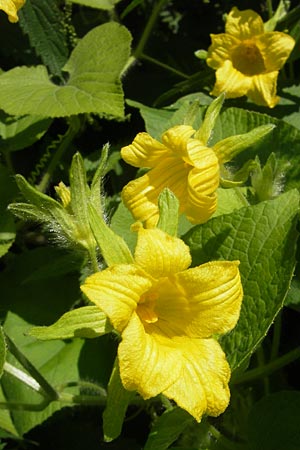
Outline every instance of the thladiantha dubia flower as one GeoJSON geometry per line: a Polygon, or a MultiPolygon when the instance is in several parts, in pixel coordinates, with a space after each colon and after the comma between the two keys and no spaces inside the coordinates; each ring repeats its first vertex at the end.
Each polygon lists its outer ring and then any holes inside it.
{"type": "Polygon", "coordinates": [[[17,13],[20,8],[25,4],[25,0],[0,0],[0,10],[3,10],[8,16],[9,21],[11,22],[15,22],[19,21],[17,13]]]}
{"type": "Polygon", "coordinates": [[[211,68],[216,69],[216,83],[211,94],[217,96],[222,92],[226,92],[226,98],[233,98],[245,95],[255,103],[273,108],[280,98],[276,94],[277,79],[279,71],[287,60],[295,44],[294,39],[286,33],[275,31],[265,33],[263,21],[257,13],[251,10],[239,11],[235,6],[228,15],[225,28],[225,33],[211,35],[212,43],[208,50],[207,63],[211,68]]]}
{"type": "Polygon", "coordinates": [[[122,339],[118,349],[118,356],[121,380],[126,390],[136,390],[145,400],[154,397],[161,393],[174,401],[199,421],[204,413],[214,416],[221,414],[228,406],[230,394],[228,386],[230,375],[230,369],[220,345],[213,336],[225,333],[233,329],[238,320],[242,298],[242,289],[237,261],[219,261],[211,262],[189,269],[191,261],[189,249],[180,239],[170,236],[158,229],[139,229],[134,264],[114,265],[87,278],[82,289],[89,299],[105,312],[114,327],[121,335],[122,339]]]}
{"type": "Polygon", "coordinates": [[[202,144],[200,140],[192,138],[196,131],[189,125],[178,125],[166,131],[162,136],[162,144],[145,132],[139,133],[135,138],[131,145],[122,148],[121,153],[123,159],[128,163],[136,167],[146,167],[152,169],[144,175],[130,182],[123,188],[122,197],[124,203],[136,220],[142,221],[147,228],[155,227],[158,220],[158,197],[161,191],[167,187],[175,194],[180,203],[180,212],[184,212],[189,220],[193,223],[205,223],[215,211],[217,206],[217,200],[216,191],[219,185],[219,162],[214,150],[202,144]]]}

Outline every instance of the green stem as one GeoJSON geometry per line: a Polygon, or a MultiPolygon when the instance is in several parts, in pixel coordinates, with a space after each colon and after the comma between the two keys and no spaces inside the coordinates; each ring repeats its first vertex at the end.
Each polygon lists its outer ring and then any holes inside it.
{"type": "Polygon", "coordinates": [[[49,164],[48,168],[41,181],[37,187],[41,192],[45,192],[47,188],[51,178],[57,166],[65,152],[69,147],[72,142],[79,131],[81,127],[81,122],[78,116],[70,116],[70,122],[69,127],[53,157],[49,164]]]}
{"type": "Polygon", "coordinates": [[[186,79],[190,78],[189,77],[188,75],[162,62],[143,53],[141,54],[140,55],[140,59],[151,62],[152,63],[180,77],[186,79]]]}
{"type": "MultiPolygon", "coordinates": [[[[56,391],[41,374],[32,364],[18,348],[10,338],[5,334],[5,340],[7,344],[8,349],[13,355],[20,363],[29,373],[36,383],[35,387],[31,386],[34,390],[37,390],[37,385],[41,386],[37,391],[41,394],[47,399],[52,400],[58,400],[58,394],[56,391]]],[[[21,381],[28,385],[24,377],[21,381]]],[[[21,379],[19,375],[17,378],[21,379]]],[[[24,372],[24,376],[26,375],[24,372]]]]}
{"type": "Polygon", "coordinates": [[[281,357],[261,367],[254,369],[248,371],[238,376],[233,382],[233,384],[239,384],[249,382],[269,375],[294,361],[300,357],[300,347],[298,347],[293,350],[287,353],[281,357]]]}
{"type": "Polygon", "coordinates": [[[146,45],[146,44],[158,18],[160,12],[163,7],[170,0],[159,0],[153,8],[149,19],[145,27],[141,37],[137,46],[133,54],[136,59],[140,58],[146,45]]]}
{"type": "MultiPolygon", "coordinates": [[[[265,367],[265,356],[264,351],[262,346],[260,346],[257,351],[256,354],[259,368],[265,367]]],[[[263,383],[265,396],[266,395],[269,393],[269,381],[267,375],[265,375],[261,378],[263,378],[263,383]]]]}

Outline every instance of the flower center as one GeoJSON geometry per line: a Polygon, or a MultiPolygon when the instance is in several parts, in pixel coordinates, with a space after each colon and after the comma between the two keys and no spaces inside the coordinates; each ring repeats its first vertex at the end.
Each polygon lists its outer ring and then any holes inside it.
{"type": "Polygon", "coordinates": [[[155,311],[155,304],[158,297],[158,293],[149,291],[147,292],[141,296],[139,302],[137,306],[137,313],[142,321],[148,323],[153,323],[157,322],[158,318],[158,317],[155,311]]]}
{"type": "Polygon", "coordinates": [[[232,55],[232,62],[235,69],[247,76],[252,76],[260,74],[265,71],[265,66],[264,61],[259,49],[253,41],[249,40],[244,40],[241,44],[237,45],[233,50],[232,55]]]}

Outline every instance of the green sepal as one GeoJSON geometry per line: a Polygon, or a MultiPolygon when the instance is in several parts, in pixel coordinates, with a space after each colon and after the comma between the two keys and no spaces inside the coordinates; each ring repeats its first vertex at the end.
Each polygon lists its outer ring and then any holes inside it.
{"type": "Polygon", "coordinates": [[[169,188],[165,188],[160,194],[158,198],[159,218],[158,222],[157,227],[161,230],[172,236],[177,236],[178,224],[178,220],[179,202],[177,198],[169,188]]]}
{"type": "Polygon", "coordinates": [[[71,208],[76,218],[79,234],[78,238],[82,244],[88,248],[94,248],[96,244],[94,238],[94,237],[89,225],[88,210],[88,206],[90,198],[90,190],[87,183],[86,174],[82,157],[78,152],[73,156],[71,165],[70,176],[71,206],[71,208]]]}
{"type": "Polygon", "coordinates": [[[278,22],[283,20],[286,15],[287,15],[289,7],[290,7],[290,1],[282,0],[280,0],[280,1],[276,10],[272,17],[266,22],[264,24],[264,31],[266,32],[270,32],[274,31],[276,27],[278,22]]]}
{"type": "Polygon", "coordinates": [[[34,337],[40,340],[69,339],[74,338],[96,338],[112,331],[112,327],[106,315],[96,306],[84,306],[65,313],[53,324],[49,326],[40,326],[31,328],[28,332],[27,335],[34,337]]]}
{"type": "Polygon", "coordinates": [[[3,371],[4,364],[6,360],[6,346],[4,334],[1,325],[0,328],[0,378],[1,378],[3,371]]]}
{"type": "Polygon", "coordinates": [[[123,238],[116,234],[106,223],[102,215],[98,213],[94,206],[90,204],[88,210],[89,208],[89,220],[91,228],[93,232],[98,245],[100,247],[102,255],[108,266],[115,264],[129,264],[134,262],[133,257],[128,247],[123,238]]]}
{"type": "Polygon", "coordinates": [[[101,185],[102,179],[106,172],[106,168],[108,160],[109,145],[108,143],[103,146],[100,161],[92,181],[90,191],[90,202],[98,211],[102,211],[101,196],[102,198],[101,185]]]}
{"type": "Polygon", "coordinates": [[[213,101],[209,106],[207,110],[203,121],[199,129],[194,136],[195,138],[200,140],[203,145],[207,145],[212,133],[214,127],[217,120],[225,98],[225,94],[223,93],[213,101]]]}
{"type": "Polygon", "coordinates": [[[16,175],[16,182],[23,196],[31,204],[19,203],[11,203],[7,208],[14,214],[23,219],[32,220],[36,220],[41,223],[45,223],[49,224],[54,228],[60,228],[66,236],[72,239],[76,233],[76,227],[71,218],[60,203],[45,194],[44,194],[29,184],[24,177],[20,175],[16,175]]]}
{"type": "Polygon", "coordinates": [[[285,168],[283,162],[279,163],[274,153],[271,153],[266,163],[262,169],[258,156],[256,159],[256,168],[252,171],[251,178],[251,184],[254,189],[256,197],[260,201],[268,200],[273,198],[281,192],[283,185],[282,181],[284,173],[285,168]]]}
{"type": "Polygon", "coordinates": [[[198,99],[194,101],[189,105],[183,120],[183,124],[193,126],[194,122],[196,118],[199,113],[200,101],[199,99],[198,99]]]}
{"type": "Polygon", "coordinates": [[[104,441],[109,442],[117,438],[120,434],[129,402],[133,395],[133,392],[127,391],[123,386],[120,377],[118,359],[116,358],[115,362],[108,385],[107,394],[107,402],[106,407],[103,413],[103,425],[104,441]]]}
{"type": "Polygon", "coordinates": [[[252,130],[247,133],[242,134],[228,137],[216,143],[213,147],[213,149],[217,156],[220,164],[223,164],[230,161],[241,152],[250,147],[269,133],[275,128],[275,124],[266,124],[268,125],[263,125],[252,130]]]}

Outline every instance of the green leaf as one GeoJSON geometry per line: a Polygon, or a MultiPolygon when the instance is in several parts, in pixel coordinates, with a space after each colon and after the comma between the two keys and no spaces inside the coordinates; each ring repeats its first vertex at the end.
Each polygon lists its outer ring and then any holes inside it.
{"type": "Polygon", "coordinates": [[[164,412],[156,421],[152,428],[145,446],[143,450],[166,450],[180,435],[188,425],[194,421],[193,417],[191,416],[185,411],[177,407],[174,408],[174,409],[164,412]]]}
{"type": "Polygon", "coordinates": [[[199,129],[195,134],[195,138],[200,140],[204,144],[202,145],[207,145],[212,134],[215,124],[220,112],[224,102],[225,94],[223,93],[212,102],[207,109],[203,122],[199,129]]]}
{"type": "Polygon", "coordinates": [[[120,377],[118,361],[117,358],[108,384],[107,401],[106,407],[103,414],[103,426],[104,438],[107,443],[115,439],[120,435],[126,412],[131,396],[132,398],[133,393],[124,389],[120,377]]]}
{"type": "Polygon", "coordinates": [[[75,3],[94,8],[105,10],[110,10],[114,8],[114,6],[121,0],[69,0],[74,3],[75,3]]]}
{"type": "Polygon", "coordinates": [[[0,150],[4,152],[10,152],[20,150],[30,146],[42,137],[49,127],[51,123],[51,119],[47,119],[36,116],[12,117],[6,115],[2,112],[0,112],[0,135],[2,139],[0,141],[0,150]]]}
{"type": "Polygon", "coordinates": [[[116,210],[111,220],[111,228],[117,235],[122,236],[129,248],[133,255],[136,245],[137,241],[137,233],[131,230],[131,225],[136,222],[129,210],[125,206],[123,202],[121,201],[116,210]]]}
{"type": "Polygon", "coordinates": [[[239,260],[244,294],[240,318],[236,327],[220,340],[233,370],[240,366],[253,352],[265,336],[277,313],[282,308],[285,297],[289,288],[295,265],[295,248],[298,235],[296,229],[299,199],[299,194],[295,189],[273,200],[240,209],[232,213],[217,217],[202,225],[194,227],[184,236],[184,240],[190,247],[194,265],[214,260],[239,260]]]}
{"type": "Polygon", "coordinates": [[[288,188],[300,187],[300,130],[289,124],[283,121],[267,115],[236,108],[227,108],[222,111],[215,126],[211,146],[227,137],[248,132],[261,125],[272,124],[276,125],[272,132],[265,136],[262,141],[257,141],[254,145],[248,148],[246,152],[239,154],[235,161],[241,165],[258,154],[260,160],[263,164],[272,152],[275,153],[278,163],[282,162],[283,165],[288,164],[288,169],[286,173],[286,184],[288,188]]]}
{"type": "Polygon", "coordinates": [[[3,331],[1,325],[0,328],[0,378],[1,378],[3,371],[4,364],[6,359],[6,345],[3,331]]]}
{"type": "Polygon", "coordinates": [[[19,13],[21,29],[28,35],[31,46],[41,58],[43,62],[49,69],[52,74],[57,75],[61,75],[61,70],[68,58],[68,48],[66,32],[64,28],[64,18],[59,8],[56,0],[27,0],[24,6],[19,13]]]}
{"type": "MultiPolygon", "coordinates": [[[[5,437],[5,433],[1,430],[5,430],[6,433],[7,431],[8,436],[6,437],[12,437],[8,434],[14,435],[12,436],[17,436],[17,431],[15,428],[11,418],[9,410],[4,409],[0,408],[0,443],[1,441],[1,437],[4,435],[5,437]]],[[[0,382],[0,402],[5,402],[6,400],[0,382]]]]}
{"type": "Polygon", "coordinates": [[[66,339],[78,337],[85,338],[94,338],[108,333],[112,331],[112,327],[109,322],[105,314],[96,306],[85,306],[73,310],[66,313],[56,322],[54,324],[47,327],[37,327],[31,328],[27,334],[40,340],[66,339]]]}
{"type": "Polygon", "coordinates": [[[29,67],[17,67],[5,73],[0,76],[0,107],[10,114],[15,115],[31,114],[46,117],[59,117],[75,115],[82,113],[95,113],[120,119],[124,118],[124,108],[123,93],[120,80],[121,73],[129,57],[131,37],[126,28],[114,22],[111,22],[94,28],[84,36],[73,51],[63,70],[69,74],[69,79],[63,86],[55,85],[49,77],[45,66],[29,67]]]}
{"type": "Polygon", "coordinates": [[[300,410],[300,391],[282,391],[270,395],[264,398],[254,405],[249,415],[248,424],[248,432],[249,446],[250,450],[280,450],[284,449],[293,450],[299,450],[300,434],[299,422],[300,410]]]}
{"type": "MultiPolygon", "coordinates": [[[[68,343],[60,341],[38,341],[33,338],[24,335],[28,328],[29,324],[13,313],[9,313],[4,324],[4,328],[7,334],[11,336],[16,344],[34,366],[47,380],[50,384],[54,387],[64,384],[69,381],[73,382],[79,379],[78,361],[83,344],[83,340],[77,339],[68,343]]],[[[54,413],[64,406],[57,402],[53,402],[41,411],[32,411],[28,412],[15,410],[11,412],[14,424],[20,436],[27,432],[32,428],[41,423],[54,413]]],[[[8,374],[4,373],[1,380],[6,401],[14,401],[31,404],[39,404],[41,401],[41,396],[26,386],[19,380],[8,374]]],[[[8,361],[16,367],[24,370],[14,357],[8,356],[8,361]]],[[[77,388],[73,388],[73,393],[79,393],[77,388]]]]}
{"type": "Polygon", "coordinates": [[[13,178],[9,172],[6,167],[0,164],[0,257],[6,254],[13,243],[15,238],[16,233],[16,229],[13,218],[12,214],[7,210],[7,206],[16,194],[17,190],[16,185],[13,178]]]}
{"type": "Polygon", "coordinates": [[[157,227],[172,236],[177,236],[178,224],[178,220],[179,202],[175,195],[169,189],[165,188],[161,193],[158,198],[159,218],[158,222],[157,227]]]}

